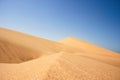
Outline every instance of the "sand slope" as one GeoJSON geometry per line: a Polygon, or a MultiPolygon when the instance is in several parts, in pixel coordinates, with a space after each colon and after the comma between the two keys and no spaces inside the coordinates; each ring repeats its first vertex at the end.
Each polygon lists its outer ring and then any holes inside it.
{"type": "Polygon", "coordinates": [[[114,52],[97,46],[80,40],[72,37],[65,39],[62,40],[57,42],[41,38],[36,37],[22,33],[2,28],[0,28],[0,80],[120,80],[120,54],[114,52]]]}
{"type": "Polygon", "coordinates": [[[92,53],[95,54],[93,53],[106,56],[120,56],[119,54],[116,54],[116,52],[111,51],[100,47],[95,45],[81,40],[74,37],[70,37],[66,38],[62,40],[58,41],[65,44],[66,44],[70,46],[72,46],[76,48],[84,50],[85,51],[83,52],[92,53]]]}
{"type": "MultiPolygon", "coordinates": [[[[29,35],[27,35],[23,33],[21,33],[14,31],[2,28],[0,28],[0,62],[7,62],[14,63],[18,63],[32,59],[40,57],[44,55],[52,54],[54,53],[58,53],[58,52],[67,50],[68,47],[63,46],[61,43],[56,42],[40,38],[29,35]]],[[[70,50],[68,49],[68,51],[72,51],[70,50]]]]}
{"type": "Polygon", "coordinates": [[[37,58],[41,56],[41,54],[39,54],[39,52],[26,47],[15,44],[13,44],[4,40],[5,41],[1,40],[0,41],[0,63],[18,63],[26,61],[37,58]]]}
{"type": "Polygon", "coordinates": [[[48,55],[50,56],[45,56],[39,59],[34,60],[29,62],[22,63],[18,65],[19,64],[11,64],[13,65],[5,64],[0,64],[1,73],[0,74],[0,79],[3,80],[37,80],[119,80],[120,78],[120,74],[119,76],[120,70],[116,67],[112,66],[108,64],[107,64],[94,60],[81,56],[71,54],[61,53],[57,53],[59,54],[48,55]]]}
{"type": "Polygon", "coordinates": [[[74,47],[78,49],[82,49],[83,51],[83,53],[77,53],[80,54],[83,56],[84,56],[98,60],[104,62],[115,66],[120,67],[120,54],[106,49],[100,47],[95,45],[81,40],[76,38],[70,37],[67,38],[60,41],[58,42],[60,42],[67,45],[74,47]]]}

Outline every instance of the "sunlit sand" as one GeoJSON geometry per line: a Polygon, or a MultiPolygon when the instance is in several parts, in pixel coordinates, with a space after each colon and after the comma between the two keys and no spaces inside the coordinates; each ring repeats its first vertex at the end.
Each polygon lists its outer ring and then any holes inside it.
{"type": "Polygon", "coordinates": [[[92,44],[73,37],[69,37],[59,41],[53,41],[29,35],[8,29],[0,28],[0,80],[120,80],[120,54],[92,44]]]}

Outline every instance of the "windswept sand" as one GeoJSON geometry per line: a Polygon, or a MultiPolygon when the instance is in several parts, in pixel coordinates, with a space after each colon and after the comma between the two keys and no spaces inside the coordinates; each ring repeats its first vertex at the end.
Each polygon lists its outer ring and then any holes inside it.
{"type": "Polygon", "coordinates": [[[57,42],[41,38],[36,37],[22,33],[2,28],[0,28],[0,80],[120,80],[120,54],[103,48],[97,46],[84,41],[80,40],[76,38],[70,37],[57,42]]]}

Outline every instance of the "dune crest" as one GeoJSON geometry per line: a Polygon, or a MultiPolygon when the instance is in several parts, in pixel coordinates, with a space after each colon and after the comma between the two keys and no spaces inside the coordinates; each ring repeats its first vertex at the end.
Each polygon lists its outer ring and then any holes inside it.
{"type": "Polygon", "coordinates": [[[78,49],[80,49],[84,51],[84,52],[81,53],[83,54],[79,53],[77,54],[81,54],[83,56],[89,57],[93,59],[97,59],[96,60],[104,62],[115,66],[120,67],[120,54],[112,51],[110,50],[108,50],[104,48],[100,47],[90,43],[86,42],[74,37],[70,37],[66,38],[62,40],[58,41],[61,43],[74,47],[78,49]]]}
{"type": "Polygon", "coordinates": [[[68,45],[71,46],[81,49],[82,49],[87,52],[90,53],[102,54],[106,55],[118,55],[118,53],[116,54],[116,52],[111,51],[101,47],[95,45],[81,40],[77,38],[73,37],[69,37],[67,38],[66,38],[62,40],[58,41],[60,42],[68,45]]]}
{"type": "Polygon", "coordinates": [[[22,33],[7,29],[1,28],[0,29],[0,80],[120,80],[120,54],[100,47],[90,43],[80,40],[76,38],[72,37],[67,38],[60,41],[53,41],[41,38],[36,37],[22,33]]]}

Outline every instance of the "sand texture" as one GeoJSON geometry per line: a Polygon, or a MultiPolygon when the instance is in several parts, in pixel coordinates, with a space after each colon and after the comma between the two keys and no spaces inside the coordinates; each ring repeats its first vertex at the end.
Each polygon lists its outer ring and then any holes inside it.
{"type": "Polygon", "coordinates": [[[1,28],[0,29],[0,80],[120,80],[120,54],[106,49],[87,42],[81,40],[73,37],[69,37],[65,39],[58,41],[53,41],[33,36],[23,33],[7,29],[1,28]]]}

